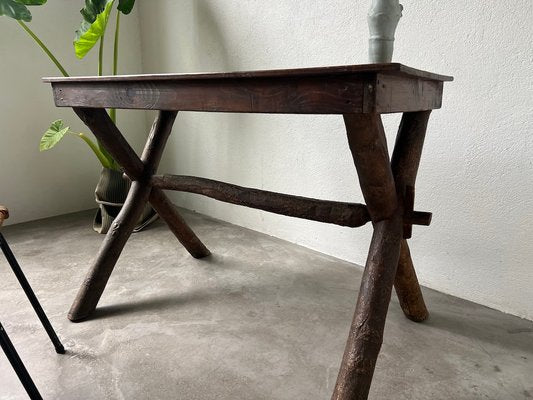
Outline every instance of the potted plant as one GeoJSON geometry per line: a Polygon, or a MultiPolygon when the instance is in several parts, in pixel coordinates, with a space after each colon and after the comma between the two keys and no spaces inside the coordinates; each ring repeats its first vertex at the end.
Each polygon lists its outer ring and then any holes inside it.
{"type": "MultiPolygon", "coordinates": [[[[77,137],[84,141],[92,151],[102,166],[102,171],[95,192],[95,197],[99,207],[92,226],[98,233],[106,233],[123,205],[130,187],[131,182],[123,176],[120,166],[105,149],[102,145],[84,133],[74,132],[59,119],[53,122],[42,137],[40,143],[40,150],[45,151],[51,149],[64,137],[68,135],[77,137]]],[[[103,69],[103,58],[104,40],[108,23],[116,5],[116,22],[114,36],[114,46],[112,72],[116,76],[118,69],[120,19],[121,14],[127,15],[131,12],[136,0],[85,0],[85,6],[80,11],[83,17],[80,27],[75,33],[74,46],[75,55],[81,60],[98,44],[99,51],[98,64],[98,75],[102,75],[103,69]]],[[[66,70],[45,44],[30,28],[27,23],[32,21],[32,16],[28,6],[40,6],[45,4],[48,0],[0,0],[0,14],[16,20],[23,30],[32,38],[59,70],[63,76],[69,76],[66,70]]],[[[139,231],[157,218],[155,211],[149,205],[145,210],[135,230],[139,231]]],[[[117,120],[116,110],[112,109],[108,113],[115,124],[117,120]]]]}

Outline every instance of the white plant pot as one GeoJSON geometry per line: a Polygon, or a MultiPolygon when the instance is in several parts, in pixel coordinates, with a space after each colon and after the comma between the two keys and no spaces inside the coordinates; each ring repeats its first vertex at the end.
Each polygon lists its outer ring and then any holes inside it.
{"type": "Polygon", "coordinates": [[[403,6],[399,2],[399,0],[372,0],[372,4],[368,16],[368,22],[370,34],[369,45],[369,59],[370,63],[391,63],[393,52],[394,47],[395,33],[398,23],[402,15],[403,6]]]}

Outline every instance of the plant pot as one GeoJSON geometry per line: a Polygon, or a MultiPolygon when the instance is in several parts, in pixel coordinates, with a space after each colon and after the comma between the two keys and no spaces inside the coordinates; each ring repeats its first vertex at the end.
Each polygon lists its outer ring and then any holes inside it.
{"type": "MultiPolygon", "coordinates": [[[[95,200],[99,207],[95,216],[93,224],[93,229],[97,232],[103,234],[107,233],[113,221],[120,211],[125,201],[132,183],[128,179],[123,177],[123,172],[111,169],[103,168],[95,190],[95,200]]],[[[134,232],[139,232],[158,218],[157,214],[148,203],[134,229],[134,232]]]]}
{"type": "Polygon", "coordinates": [[[371,8],[368,15],[368,22],[370,34],[369,45],[369,61],[372,63],[390,63],[392,60],[395,36],[395,32],[402,14],[403,7],[398,0],[373,0],[371,4],[371,8]]]}

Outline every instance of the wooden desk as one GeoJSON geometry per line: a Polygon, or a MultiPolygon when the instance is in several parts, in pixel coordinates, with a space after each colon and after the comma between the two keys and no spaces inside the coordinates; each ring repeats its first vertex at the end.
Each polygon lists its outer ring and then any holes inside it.
{"type": "Polygon", "coordinates": [[[415,321],[423,321],[428,315],[412,263],[407,242],[413,224],[429,225],[432,214],[414,211],[414,187],[430,111],[441,107],[443,83],[453,78],[416,70],[396,63],[316,68],[225,73],[177,74],[95,77],[45,78],[52,85],[56,106],[71,107],[118,162],[133,183],[124,206],[111,227],[69,313],[69,318],[74,321],[84,320],[94,311],[115,265],[146,203],[150,202],[184,247],[196,258],[208,256],[209,251],[188,226],[162,190],[175,190],[201,194],[223,201],[285,215],[353,227],[373,222],[374,231],[353,320],[333,397],[340,400],[367,399],[377,357],[381,346],[387,310],[394,284],[405,316],[415,321]],[[178,111],[315,114],[343,114],[348,140],[366,205],[313,199],[252,189],[197,177],[155,174],[178,111]],[[138,157],[106,113],[106,108],[159,110],[142,155],[138,157]],[[380,114],[402,112],[403,116],[391,161],[380,114]]]}

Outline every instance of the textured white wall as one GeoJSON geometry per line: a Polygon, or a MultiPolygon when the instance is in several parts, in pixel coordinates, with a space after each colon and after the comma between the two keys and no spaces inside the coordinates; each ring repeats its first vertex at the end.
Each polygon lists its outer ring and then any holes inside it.
{"type": "MultiPolygon", "coordinates": [[[[421,282],[429,287],[533,320],[533,276],[531,265],[533,258],[533,167],[532,78],[533,8],[530,0],[515,0],[511,8],[506,2],[469,1],[403,0],[405,11],[397,32],[395,60],[411,66],[456,76],[455,82],[446,85],[443,109],[433,113],[419,175],[416,209],[435,212],[431,228],[415,227],[412,251],[421,282]]],[[[366,17],[369,1],[337,0],[273,0],[209,0],[181,1],[160,0],[141,3],[141,33],[145,73],[283,68],[364,63],[367,57],[367,32],[366,17]]],[[[161,170],[207,177],[269,190],[344,201],[362,201],[340,116],[290,116],[181,113],[161,170]]],[[[192,195],[178,195],[174,198],[183,206],[357,263],[364,263],[371,232],[369,227],[353,230],[283,217],[229,205],[192,195]]],[[[393,143],[399,116],[387,116],[385,120],[389,143],[393,143]]]]}
{"type": "MultiPolygon", "coordinates": [[[[1,16],[0,26],[0,203],[9,206],[11,213],[10,223],[21,222],[95,207],[94,192],[100,169],[98,162],[85,144],[77,138],[67,137],[55,149],[39,154],[39,139],[53,120],[63,118],[74,130],[87,132],[87,129],[70,109],[59,109],[54,106],[50,85],[41,82],[41,77],[60,75],[58,70],[15,21],[1,16]]],[[[71,75],[96,74],[97,50],[88,56],[89,60],[80,61],[75,58],[72,42],[75,32],[81,21],[80,9],[83,5],[82,1],[54,0],[41,7],[32,7],[33,20],[29,25],[47,44],[71,75]]],[[[120,67],[121,72],[137,73],[142,70],[138,17],[134,14],[122,19],[122,55],[120,67]]],[[[133,135],[136,144],[144,133],[143,126],[145,120],[143,114],[128,112],[127,116],[119,113],[119,123],[129,135],[133,135]]],[[[108,39],[109,49],[112,50],[112,39],[108,39]]],[[[111,59],[111,52],[106,57],[108,63],[111,59]]]]}

